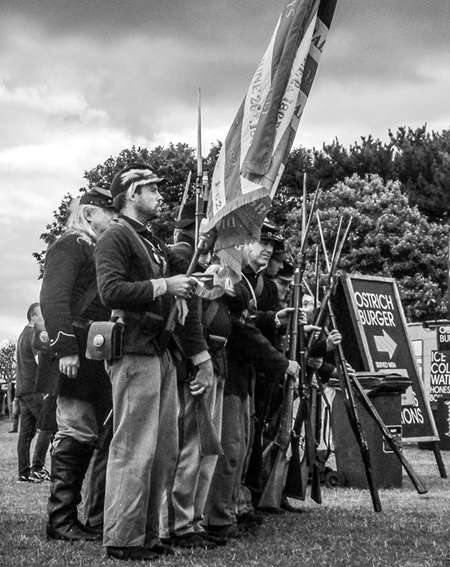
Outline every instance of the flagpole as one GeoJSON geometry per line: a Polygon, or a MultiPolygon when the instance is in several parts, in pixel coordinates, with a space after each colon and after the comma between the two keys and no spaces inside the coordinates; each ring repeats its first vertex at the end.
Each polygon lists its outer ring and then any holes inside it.
{"type": "Polygon", "coordinates": [[[202,151],[201,122],[201,89],[198,87],[198,109],[197,132],[197,168],[196,191],[196,201],[195,224],[195,246],[197,249],[201,219],[203,218],[203,194],[202,196],[203,176],[202,151]]]}

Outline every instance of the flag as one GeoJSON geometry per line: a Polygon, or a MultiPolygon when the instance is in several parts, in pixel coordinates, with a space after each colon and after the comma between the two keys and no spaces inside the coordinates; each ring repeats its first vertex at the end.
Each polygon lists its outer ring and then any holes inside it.
{"type": "Polygon", "coordinates": [[[205,232],[217,227],[218,235],[215,249],[223,263],[240,275],[240,247],[251,238],[259,239],[261,226],[269,209],[290,152],[312,84],[334,12],[337,0],[288,0],[278,22],[268,47],[254,75],[247,93],[239,109],[221,149],[213,175],[204,226],[205,232]]]}

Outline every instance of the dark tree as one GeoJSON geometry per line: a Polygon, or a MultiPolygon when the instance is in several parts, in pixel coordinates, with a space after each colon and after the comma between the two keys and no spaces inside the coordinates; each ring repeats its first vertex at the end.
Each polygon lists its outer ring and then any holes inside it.
{"type": "MultiPolygon", "coordinates": [[[[400,183],[391,181],[385,182],[378,176],[374,175],[362,179],[355,175],[344,182],[339,182],[330,190],[322,194],[318,201],[318,209],[327,249],[330,256],[334,246],[340,216],[346,219],[353,217],[350,233],[343,251],[340,267],[345,272],[396,278],[407,318],[418,320],[447,315],[446,293],[447,285],[447,258],[450,227],[430,221],[417,208],[409,205],[407,197],[402,193],[400,183]]],[[[299,249],[300,241],[300,211],[292,211],[288,245],[295,251],[299,249]]],[[[311,242],[307,256],[310,267],[314,261],[315,245],[322,248],[317,223],[311,229],[311,242]]]]}

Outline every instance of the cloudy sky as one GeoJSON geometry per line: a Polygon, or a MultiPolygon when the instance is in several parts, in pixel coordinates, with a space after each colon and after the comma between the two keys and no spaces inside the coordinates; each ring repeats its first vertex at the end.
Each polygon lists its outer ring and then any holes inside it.
{"type": "MultiPolygon", "coordinates": [[[[223,140],[268,42],[285,1],[273,0],[2,0],[0,10],[0,187],[2,202],[0,209],[0,251],[3,264],[0,289],[0,339],[16,338],[24,325],[27,306],[38,298],[37,265],[31,254],[44,248],[39,238],[66,192],[76,195],[83,182],[83,172],[133,144],[150,147],[181,141],[196,145],[197,89],[202,88],[203,154],[216,139],[223,140]]],[[[319,147],[337,137],[346,146],[368,134],[386,140],[388,131],[404,125],[414,127],[425,124],[437,131],[450,128],[450,1],[443,0],[339,0],[320,66],[294,146],[319,147]]]]}

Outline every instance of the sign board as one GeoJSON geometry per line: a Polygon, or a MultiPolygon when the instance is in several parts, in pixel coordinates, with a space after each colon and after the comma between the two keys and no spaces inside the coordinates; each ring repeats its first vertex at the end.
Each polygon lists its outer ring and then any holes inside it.
{"type": "Polygon", "coordinates": [[[439,351],[433,350],[431,353],[430,378],[430,402],[437,403],[441,398],[450,399],[450,352],[446,351],[439,351]]]}
{"type": "Polygon", "coordinates": [[[436,327],[437,339],[438,350],[442,352],[445,351],[450,351],[450,324],[443,324],[436,327]]]}
{"type": "Polygon", "coordinates": [[[407,334],[406,321],[395,281],[391,278],[346,275],[341,277],[336,292],[335,301],[339,327],[343,335],[343,346],[348,360],[355,370],[372,372],[395,373],[406,372],[412,384],[402,398],[402,410],[401,421],[403,438],[412,441],[439,441],[438,434],[429,403],[426,397],[413,349],[407,334]]]}

